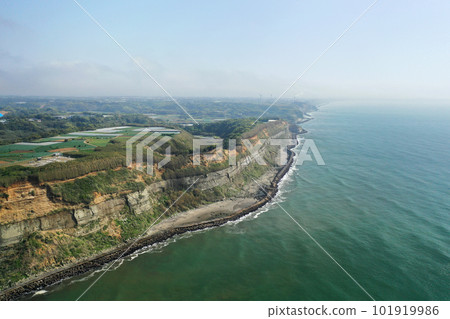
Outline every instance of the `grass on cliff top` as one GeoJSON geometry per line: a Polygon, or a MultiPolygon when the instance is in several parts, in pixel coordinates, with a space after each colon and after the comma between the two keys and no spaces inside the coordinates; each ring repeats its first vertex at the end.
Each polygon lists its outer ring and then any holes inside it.
{"type": "MultiPolygon", "coordinates": [[[[158,194],[153,211],[145,212],[137,216],[128,210],[124,210],[121,214],[121,218],[110,222],[110,224],[101,226],[97,220],[81,227],[90,234],[77,237],[60,231],[44,232],[35,232],[26,237],[18,245],[3,249],[0,264],[0,290],[13,286],[16,282],[42,272],[65,265],[84,257],[88,257],[114,247],[126,241],[139,236],[181,195],[181,191],[171,191],[158,194]],[[108,233],[111,228],[119,231],[114,237],[108,233]]],[[[221,189],[217,188],[203,192],[196,190],[185,193],[166,213],[161,220],[170,216],[177,212],[187,210],[214,201],[221,200],[224,196],[221,189]]]]}
{"type": "Polygon", "coordinates": [[[89,176],[69,182],[63,183],[58,183],[50,186],[49,190],[52,195],[63,200],[65,202],[73,204],[81,204],[79,203],[89,204],[94,198],[96,193],[103,195],[118,193],[125,191],[142,191],[145,187],[144,183],[135,181],[138,176],[138,172],[124,168],[117,170],[109,170],[105,172],[101,172],[96,175],[89,176]]]}
{"type": "MultiPolygon", "coordinates": [[[[53,145],[36,147],[27,145],[1,146],[0,155],[7,156],[3,159],[10,163],[12,155],[21,157],[36,156],[37,152],[42,156],[50,155],[49,150],[73,148],[78,151],[68,154],[76,160],[64,163],[53,163],[37,168],[16,165],[0,168],[0,187],[8,187],[14,183],[27,181],[41,183],[66,180],[76,178],[94,172],[98,172],[125,166],[125,146],[128,135],[111,139],[93,137],[87,137],[79,139],[73,139],[53,145]],[[21,151],[14,148],[19,148],[26,153],[11,153],[11,151],[21,151]],[[85,140],[91,141],[95,146],[84,143],[85,140]]],[[[155,161],[161,160],[164,156],[167,145],[171,147],[172,161],[167,166],[162,178],[169,179],[196,175],[217,170],[223,168],[219,164],[193,168],[188,166],[191,161],[193,142],[193,137],[189,132],[182,130],[180,134],[175,135],[155,152],[155,161]],[[176,161],[180,165],[174,165],[176,161]]],[[[261,123],[253,127],[251,119],[235,119],[205,124],[189,128],[191,133],[212,136],[219,136],[224,138],[224,147],[228,148],[228,138],[238,138],[237,145],[241,137],[248,138],[256,135],[262,139],[286,127],[286,122],[280,121],[261,123]]],[[[203,151],[211,150],[208,146],[204,146],[203,151]]]]}
{"type": "MultiPolygon", "coordinates": [[[[179,189],[155,194],[155,202],[153,206],[153,210],[137,215],[126,209],[122,212],[120,218],[112,221],[94,221],[79,228],[88,234],[81,236],[73,236],[62,231],[40,232],[31,234],[13,247],[6,248],[2,251],[0,263],[0,289],[8,288],[17,282],[30,276],[62,266],[74,261],[97,254],[141,235],[172,203],[176,202],[166,213],[161,220],[181,211],[185,211],[196,207],[223,199],[227,197],[239,195],[245,184],[254,183],[250,177],[257,178],[266,172],[271,166],[262,166],[252,163],[242,173],[235,176],[231,185],[225,185],[204,191],[195,189],[186,193],[176,201],[183,192],[179,189]]],[[[110,171],[92,177],[93,179],[85,178],[71,182],[57,184],[53,186],[56,195],[60,196],[67,201],[80,202],[93,200],[90,193],[116,191],[115,187],[121,187],[122,190],[142,187],[140,183],[130,185],[125,182],[120,186],[112,186],[115,182],[132,179],[136,177],[137,172],[125,169],[110,171]]],[[[271,159],[276,153],[271,154],[271,159]]]]}

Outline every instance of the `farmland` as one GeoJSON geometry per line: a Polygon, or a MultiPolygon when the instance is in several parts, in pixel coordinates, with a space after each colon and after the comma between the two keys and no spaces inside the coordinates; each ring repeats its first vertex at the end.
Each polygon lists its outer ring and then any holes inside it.
{"type": "Polygon", "coordinates": [[[85,131],[69,133],[64,135],[39,139],[31,142],[24,142],[0,146],[0,167],[8,166],[17,164],[27,166],[42,166],[37,162],[41,161],[46,164],[56,161],[61,161],[57,159],[63,155],[67,158],[79,152],[88,153],[99,147],[104,147],[113,139],[125,140],[143,130],[143,127],[131,126],[123,126],[121,127],[115,127],[99,129],[91,131],[85,131]],[[50,157],[54,159],[49,160],[50,157]]]}

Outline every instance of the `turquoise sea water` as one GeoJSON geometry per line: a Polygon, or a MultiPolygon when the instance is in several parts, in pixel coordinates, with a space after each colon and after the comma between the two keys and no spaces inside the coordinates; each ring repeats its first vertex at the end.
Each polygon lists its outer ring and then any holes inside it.
{"type": "MultiPolygon", "coordinates": [[[[341,103],[326,105],[312,115],[316,118],[303,126],[310,132],[303,137],[314,140],[327,166],[318,166],[310,162],[295,167],[284,180],[277,200],[376,300],[449,300],[450,272],[450,110],[429,103],[411,108],[398,105],[365,105],[341,103]]],[[[184,235],[127,260],[114,270],[108,272],[83,296],[82,300],[369,300],[368,296],[274,203],[240,221],[217,228],[184,235]]],[[[35,296],[31,300],[74,300],[100,275],[99,271],[47,288],[47,293],[35,296]]]]}

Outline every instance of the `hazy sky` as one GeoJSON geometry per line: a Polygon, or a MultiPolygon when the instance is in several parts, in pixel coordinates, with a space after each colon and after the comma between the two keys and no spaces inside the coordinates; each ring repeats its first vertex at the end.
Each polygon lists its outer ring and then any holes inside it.
{"type": "MultiPolygon", "coordinates": [[[[373,0],[341,1],[302,0],[244,1],[146,1],[78,0],[133,56],[135,56],[168,91],[177,96],[243,96],[252,97],[278,95],[361,13],[371,4],[373,0]]],[[[362,98],[450,98],[450,0],[381,0],[285,95],[310,98],[345,97],[362,98]]],[[[115,43],[78,8],[72,0],[12,1],[0,0],[0,94],[29,95],[60,95],[83,96],[118,95],[160,96],[164,93],[125,55],[115,43]]]]}

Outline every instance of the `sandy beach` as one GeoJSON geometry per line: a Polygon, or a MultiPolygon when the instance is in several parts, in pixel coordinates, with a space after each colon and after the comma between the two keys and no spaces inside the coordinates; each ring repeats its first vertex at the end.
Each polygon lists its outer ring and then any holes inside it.
{"type": "Polygon", "coordinates": [[[286,165],[279,170],[270,170],[258,178],[258,185],[270,185],[266,191],[262,191],[256,183],[249,183],[242,191],[242,197],[227,199],[182,212],[163,220],[149,229],[145,235],[95,256],[91,257],[52,271],[32,277],[12,288],[0,292],[0,300],[15,300],[30,292],[36,291],[65,279],[83,274],[90,270],[97,269],[110,262],[114,261],[131,254],[137,250],[168,239],[174,236],[188,232],[222,225],[230,221],[236,220],[261,207],[271,200],[278,190],[278,183],[289,169],[293,162],[294,153],[289,150],[289,159],[286,165]]]}
{"type": "Polygon", "coordinates": [[[233,214],[256,203],[258,201],[254,198],[237,198],[233,199],[229,199],[213,203],[183,212],[162,221],[151,228],[145,235],[152,235],[172,228],[189,226],[203,222],[225,217],[233,214]]]}

